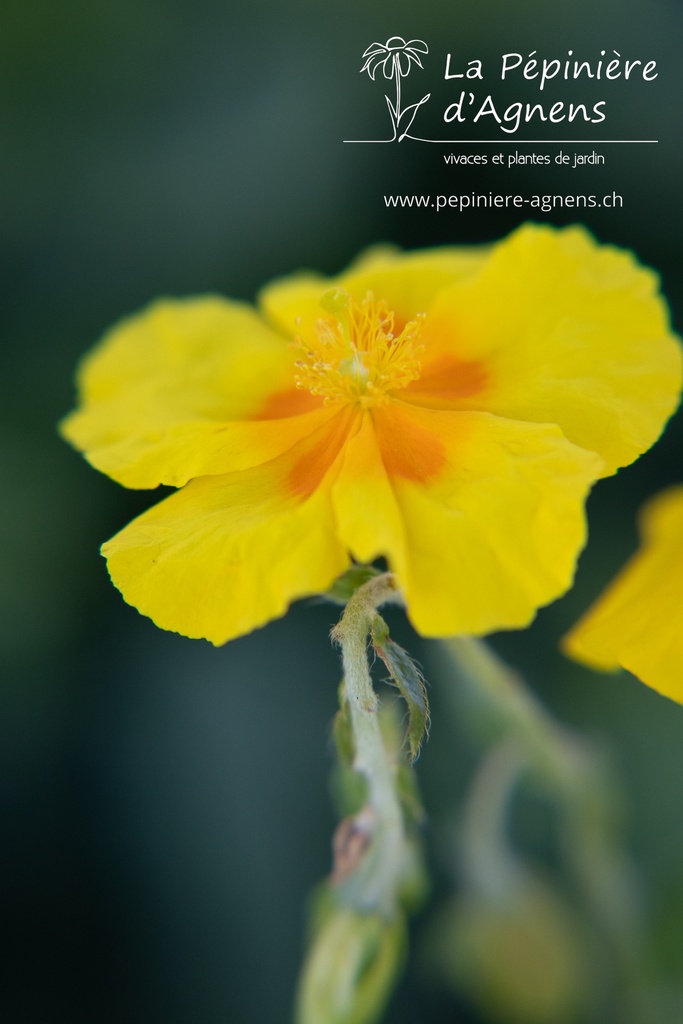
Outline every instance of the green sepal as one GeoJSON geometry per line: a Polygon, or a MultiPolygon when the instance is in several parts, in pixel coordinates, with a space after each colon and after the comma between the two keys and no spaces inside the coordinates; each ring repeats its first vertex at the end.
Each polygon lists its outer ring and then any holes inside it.
{"type": "Polygon", "coordinates": [[[337,755],[337,761],[330,781],[332,796],[339,813],[343,817],[355,814],[364,806],[368,798],[368,786],[365,777],[353,769],[355,746],[348,702],[345,695],[345,688],[343,680],[338,690],[339,708],[333,721],[333,738],[337,755]]]}
{"type": "Polygon", "coordinates": [[[417,759],[422,741],[427,733],[429,725],[429,707],[424,679],[421,673],[407,652],[390,638],[387,623],[377,614],[374,618],[371,628],[371,640],[376,654],[384,663],[390,674],[389,682],[397,687],[408,707],[409,719],[406,737],[411,760],[417,759]]]}
{"type": "Polygon", "coordinates": [[[338,690],[339,708],[333,721],[333,738],[338,758],[343,765],[351,765],[355,755],[355,746],[348,702],[345,696],[345,688],[343,680],[338,690]]]}
{"type": "Polygon", "coordinates": [[[368,784],[364,776],[349,766],[342,764],[337,764],[334,768],[330,780],[330,791],[337,811],[341,818],[356,815],[366,804],[368,800],[368,784]]]}
{"type": "Polygon", "coordinates": [[[376,568],[370,565],[354,564],[341,576],[334,582],[332,586],[324,595],[327,599],[341,605],[346,605],[356,591],[371,578],[382,574],[382,570],[376,568]]]}

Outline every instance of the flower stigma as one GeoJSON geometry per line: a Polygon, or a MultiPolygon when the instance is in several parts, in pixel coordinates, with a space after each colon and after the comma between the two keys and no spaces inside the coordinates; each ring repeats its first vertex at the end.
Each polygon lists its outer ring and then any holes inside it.
{"type": "Polygon", "coordinates": [[[395,334],[395,315],[384,300],[376,300],[370,290],[359,303],[343,290],[333,289],[322,296],[321,305],[326,315],[316,321],[313,336],[304,339],[297,335],[293,345],[300,356],[295,363],[295,380],[297,389],[306,389],[314,395],[323,397],[325,404],[340,402],[353,403],[365,408],[387,402],[390,392],[402,389],[420,376],[421,368],[420,355],[424,347],[417,343],[425,314],[419,314],[406,324],[399,334],[395,334]]]}

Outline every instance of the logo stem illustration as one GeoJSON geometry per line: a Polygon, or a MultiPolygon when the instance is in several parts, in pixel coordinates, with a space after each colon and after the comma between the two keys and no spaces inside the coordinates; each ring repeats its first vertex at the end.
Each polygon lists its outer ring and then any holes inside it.
{"type": "Polygon", "coordinates": [[[398,53],[395,53],[393,59],[393,67],[396,83],[396,103],[395,107],[396,115],[396,128],[401,118],[401,73],[398,53]]]}
{"type": "Polygon", "coordinates": [[[385,78],[389,81],[395,79],[396,90],[395,105],[385,93],[385,97],[392,123],[393,134],[391,139],[385,141],[403,141],[408,135],[409,131],[419,107],[428,100],[431,94],[427,94],[418,102],[401,109],[401,78],[407,76],[413,63],[423,68],[419,55],[428,53],[427,44],[421,40],[411,40],[407,42],[401,37],[394,36],[388,39],[384,44],[376,42],[371,44],[364,53],[365,62],[360,73],[367,71],[374,82],[377,71],[381,66],[385,78]]]}

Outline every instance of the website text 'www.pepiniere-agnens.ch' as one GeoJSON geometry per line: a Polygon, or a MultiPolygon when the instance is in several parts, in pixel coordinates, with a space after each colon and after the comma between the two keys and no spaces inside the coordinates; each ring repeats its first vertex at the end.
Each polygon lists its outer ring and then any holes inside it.
{"type": "Polygon", "coordinates": [[[489,209],[526,208],[549,212],[555,209],[623,208],[623,197],[615,192],[601,196],[580,194],[537,194],[526,196],[518,194],[482,193],[471,193],[444,195],[383,195],[385,206],[391,208],[417,208],[434,209],[439,212],[447,210],[465,211],[471,209],[489,209]]]}

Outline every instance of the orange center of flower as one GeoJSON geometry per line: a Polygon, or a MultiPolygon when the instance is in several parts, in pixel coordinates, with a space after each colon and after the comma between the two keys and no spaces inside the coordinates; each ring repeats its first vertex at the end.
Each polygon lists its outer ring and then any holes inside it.
{"type": "Polygon", "coordinates": [[[377,301],[370,291],[361,302],[356,302],[345,291],[333,290],[322,297],[321,305],[326,314],[317,321],[314,335],[305,339],[297,337],[294,343],[300,357],[295,364],[296,387],[323,397],[325,403],[348,402],[366,408],[386,401],[389,392],[402,389],[420,376],[421,364],[419,357],[423,347],[417,343],[423,314],[419,314],[396,335],[394,324],[394,314],[384,301],[377,301]]]}

